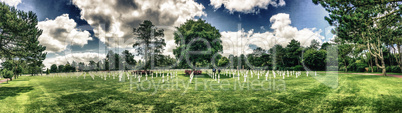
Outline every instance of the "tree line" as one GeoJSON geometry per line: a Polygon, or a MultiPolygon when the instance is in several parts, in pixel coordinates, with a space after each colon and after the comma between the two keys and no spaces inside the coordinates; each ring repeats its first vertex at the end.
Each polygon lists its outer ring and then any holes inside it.
{"type": "MultiPolygon", "coordinates": [[[[222,49],[219,30],[203,20],[189,20],[176,29],[184,34],[175,34],[175,42],[178,46],[173,51],[175,58],[168,56],[160,55],[165,45],[163,38],[163,30],[155,28],[151,21],[144,21],[139,28],[133,28],[138,40],[142,40],[132,46],[137,49],[137,56],[143,56],[142,60],[137,61],[133,60],[135,55],[126,50],[119,54],[109,51],[105,59],[97,62],[91,61],[87,64],[82,63],[75,64],[73,61],[72,65],[68,63],[64,66],[52,65],[51,72],[71,72],[68,67],[78,67],[78,71],[116,70],[121,69],[128,70],[137,69],[141,69],[145,70],[160,66],[171,66],[176,69],[220,68],[229,69],[259,69],[282,70],[292,70],[301,71],[306,70],[325,71],[353,71],[358,72],[373,71],[381,71],[380,67],[373,66],[376,59],[372,57],[370,53],[361,44],[353,43],[346,43],[346,40],[338,36],[331,43],[327,42],[321,44],[316,40],[312,40],[310,45],[306,47],[301,46],[300,42],[294,39],[289,42],[285,47],[278,44],[267,50],[265,50],[260,47],[255,48],[251,54],[242,54],[238,56],[230,55],[228,57],[221,55],[222,49]],[[152,32],[158,32],[158,35],[148,35],[152,32]],[[202,51],[196,54],[190,54],[192,51],[202,51]]],[[[388,72],[400,72],[394,55],[400,55],[398,52],[392,52],[391,46],[383,45],[384,60],[387,64],[388,72]]],[[[333,30],[334,34],[338,31],[333,30]]]]}

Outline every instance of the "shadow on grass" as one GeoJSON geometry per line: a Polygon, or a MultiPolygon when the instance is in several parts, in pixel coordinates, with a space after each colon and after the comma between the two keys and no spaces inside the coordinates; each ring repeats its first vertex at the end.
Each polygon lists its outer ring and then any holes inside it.
{"type": "Polygon", "coordinates": [[[398,97],[394,95],[382,95],[381,93],[381,98],[380,98],[374,103],[377,108],[377,111],[380,112],[402,112],[401,108],[402,106],[402,98],[398,97]]]}
{"type": "Polygon", "coordinates": [[[18,96],[19,93],[25,93],[30,91],[34,89],[33,87],[0,87],[0,100],[7,98],[7,97],[18,96]]]}

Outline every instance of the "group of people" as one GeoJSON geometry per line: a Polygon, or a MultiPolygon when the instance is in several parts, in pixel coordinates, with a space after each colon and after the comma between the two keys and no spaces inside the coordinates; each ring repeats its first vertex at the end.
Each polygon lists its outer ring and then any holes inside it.
{"type": "MultiPolygon", "coordinates": [[[[213,67],[212,71],[215,75],[216,72],[216,69],[214,68],[213,67]]],[[[221,71],[219,67],[218,69],[218,73],[219,75],[221,71]]]]}

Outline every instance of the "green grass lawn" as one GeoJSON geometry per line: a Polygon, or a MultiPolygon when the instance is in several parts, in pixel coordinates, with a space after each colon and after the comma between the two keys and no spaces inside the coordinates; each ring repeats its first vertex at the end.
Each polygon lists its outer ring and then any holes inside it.
{"type": "Polygon", "coordinates": [[[133,83],[130,86],[130,81],[126,77],[124,82],[119,82],[117,78],[109,77],[105,80],[97,76],[94,81],[88,74],[84,80],[83,76],[70,78],[34,76],[23,76],[18,79],[9,82],[9,84],[4,83],[0,84],[0,112],[401,112],[402,104],[402,78],[366,75],[360,75],[334,74],[325,76],[337,76],[325,81],[327,83],[337,81],[338,85],[334,88],[320,82],[311,76],[307,77],[303,71],[301,76],[297,78],[294,76],[284,78],[280,77],[273,78],[265,82],[265,77],[261,76],[259,80],[256,74],[245,83],[243,77],[238,78],[226,77],[220,77],[220,84],[216,81],[206,75],[197,75],[190,85],[188,82],[190,78],[180,73],[177,77],[161,83],[161,77],[156,78],[148,77],[148,81],[145,81],[145,77],[141,77],[141,83],[136,79],[132,78],[133,83]],[[273,83],[275,80],[275,87],[273,83]]]}

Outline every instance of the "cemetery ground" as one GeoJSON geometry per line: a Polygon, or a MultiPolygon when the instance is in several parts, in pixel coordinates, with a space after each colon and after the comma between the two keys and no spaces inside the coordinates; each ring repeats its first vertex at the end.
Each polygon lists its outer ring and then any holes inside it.
{"type": "Polygon", "coordinates": [[[22,76],[8,83],[0,83],[0,112],[312,112],[401,112],[402,104],[402,79],[394,77],[366,75],[340,73],[336,75],[333,72],[323,76],[337,76],[338,85],[334,88],[318,81],[314,77],[314,73],[307,77],[306,72],[301,72],[301,75],[296,78],[296,76],[282,77],[278,74],[275,78],[270,74],[271,79],[266,80],[265,75],[260,75],[259,80],[257,73],[252,76],[248,75],[245,83],[244,76],[239,76],[232,77],[222,75],[217,81],[206,74],[202,75],[196,75],[189,85],[190,78],[188,75],[184,75],[184,71],[179,71],[178,75],[173,77],[164,75],[164,84],[161,76],[155,77],[141,77],[141,82],[138,82],[138,78],[133,78],[129,79],[126,77],[120,82],[118,76],[111,76],[102,74],[96,75],[92,78],[89,74],[82,75],[76,76],[72,74],[67,74],[55,76],[22,76]]]}

